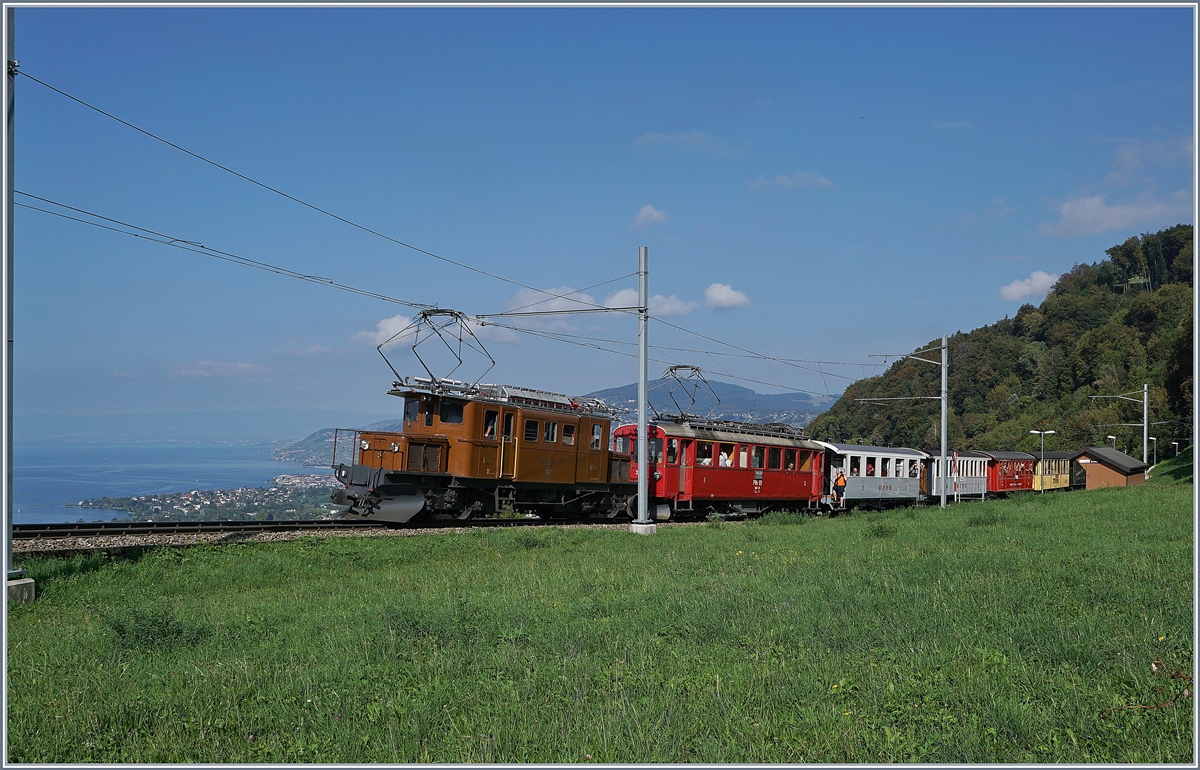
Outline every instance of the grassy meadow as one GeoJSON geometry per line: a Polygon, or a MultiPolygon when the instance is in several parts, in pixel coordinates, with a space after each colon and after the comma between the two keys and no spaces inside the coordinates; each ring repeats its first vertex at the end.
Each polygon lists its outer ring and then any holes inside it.
{"type": "Polygon", "coordinates": [[[1193,763],[1195,758],[1191,688],[1193,582],[1192,485],[1168,480],[1138,488],[1023,496],[1016,499],[820,519],[776,515],[761,522],[661,528],[652,538],[599,529],[491,530],[459,535],[319,539],[148,551],[137,558],[26,561],[41,593],[35,604],[9,607],[8,762],[116,762],[599,762],[1088,762],[1193,763]]]}

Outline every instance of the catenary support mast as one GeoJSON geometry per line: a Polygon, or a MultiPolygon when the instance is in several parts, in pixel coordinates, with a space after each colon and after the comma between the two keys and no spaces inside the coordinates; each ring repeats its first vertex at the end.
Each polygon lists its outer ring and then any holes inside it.
{"type": "Polygon", "coordinates": [[[6,570],[9,578],[14,576],[12,547],[13,505],[13,428],[14,292],[13,288],[14,272],[14,119],[16,66],[15,53],[14,8],[8,7],[6,15],[5,55],[7,76],[6,113],[5,129],[6,141],[5,275],[5,296],[6,300],[5,329],[6,342],[4,387],[5,405],[4,483],[3,494],[5,521],[6,570]]]}
{"type": "Polygon", "coordinates": [[[648,309],[647,277],[648,247],[639,247],[638,290],[639,294],[638,305],[638,406],[637,459],[638,467],[637,512],[636,524],[649,524],[648,509],[648,430],[646,408],[648,393],[648,343],[647,339],[648,309]]]}
{"type": "Polygon", "coordinates": [[[947,461],[948,396],[948,350],[947,335],[943,335],[941,346],[941,424],[940,428],[941,444],[941,468],[942,478],[940,500],[940,507],[944,509],[947,504],[946,489],[949,476],[947,461]]]}

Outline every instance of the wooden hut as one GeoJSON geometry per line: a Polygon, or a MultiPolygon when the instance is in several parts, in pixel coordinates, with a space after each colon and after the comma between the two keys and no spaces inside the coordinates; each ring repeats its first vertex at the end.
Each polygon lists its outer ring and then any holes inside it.
{"type": "Polygon", "coordinates": [[[1094,446],[1083,449],[1072,458],[1084,468],[1086,475],[1086,489],[1141,485],[1145,483],[1145,471],[1149,468],[1149,464],[1109,447],[1104,446],[1098,447],[1094,446]]]}

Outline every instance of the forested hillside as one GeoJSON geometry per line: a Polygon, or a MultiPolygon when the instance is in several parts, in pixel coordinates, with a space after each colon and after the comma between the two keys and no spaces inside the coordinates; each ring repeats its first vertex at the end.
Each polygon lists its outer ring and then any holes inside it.
{"type": "MultiPolygon", "coordinates": [[[[1073,448],[1104,443],[1106,435],[1117,435],[1119,447],[1141,457],[1141,404],[1115,399],[1090,400],[1092,395],[1116,395],[1150,386],[1150,434],[1158,437],[1161,458],[1174,438],[1189,436],[1192,409],[1193,227],[1181,225],[1133,238],[1107,250],[1108,258],[1093,264],[1080,264],[1061,277],[1040,306],[1024,305],[1014,317],[949,338],[950,448],[1037,449],[1039,438],[1030,429],[1055,430],[1045,448],[1073,448]],[[1138,427],[1118,427],[1113,424],[1137,422],[1138,427]]],[[[809,426],[808,434],[823,439],[928,448],[939,445],[939,401],[899,401],[876,404],[855,403],[855,398],[939,395],[940,367],[907,359],[897,362],[883,374],[850,385],[840,400],[809,426]]],[[[921,348],[941,346],[939,337],[921,348]]]]}

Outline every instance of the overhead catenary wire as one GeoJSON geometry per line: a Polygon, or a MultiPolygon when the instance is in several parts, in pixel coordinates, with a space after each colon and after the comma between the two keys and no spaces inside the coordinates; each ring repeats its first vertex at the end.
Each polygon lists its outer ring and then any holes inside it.
{"type": "Polygon", "coordinates": [[[33,76],[24,70],[14,69],[14,72],[64,97],[165,145],[279,196],[366,233],[448,264],[512,285],[546,295],[551,299],[564,299],[599,308],[604,306],[572,299],[567,295],[558,295],[435,253],[386,234],[308,202],[179,145],[125,120],[33,76]]]}
{"type": "MultiPolygon", "coordinates": [[[[636,358],[638,354],[603,347],[593,342],[586,342],[588,338],[566,339],[561,338],[554,333],[543,330],[529,329],[489,321],[488,325],[516,332],[540,337],[578,346],[602,351],[626,357],[636,358]]],[[[738,376],[724,371],[724,376],[741,381],[781,388],[790,391],[825,397],[837,397],[833,394],[780,385],[774,383],[738,376]]],[[[660,359],[650,358],[652,362],[666,365],[670,365],[676,362],[660,359]]]]}
{"type": "Polygon", "coordinates": [[[435,306],[402,299],[340,283],[328,278],[301,273],[297,271],[235,254],[208,247],[199,242],[182,239],[46,199],[26,193],[15,191],[21,195],[120,226],[115,227],[16,201],[14,205],[94,227],[203,255],[217,259],[332,288],[347,292],[417,309],[429,309],[435,306]]]}

